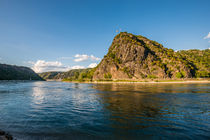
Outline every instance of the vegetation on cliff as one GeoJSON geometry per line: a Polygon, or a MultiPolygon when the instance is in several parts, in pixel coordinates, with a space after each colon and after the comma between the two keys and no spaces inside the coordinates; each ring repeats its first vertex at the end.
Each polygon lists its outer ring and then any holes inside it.
{"type": "Polygon", "coordinates": [[[0,64],[0,80],[43,80],[43,78],[42,78],[31,69],[27,67],[20,66],[10,65],[4,64],[0,64]]]}
{"type": "Polygon", "coordinates": [[[194,65],[195,71],[195,75],[193,76],[201,78],[210,77],[210,49],[200,50],[192,49],[194,50],[182,50],[177,52],[178,55],[181,55],[181,57],[186,59],[191,63],[194,65]]]}

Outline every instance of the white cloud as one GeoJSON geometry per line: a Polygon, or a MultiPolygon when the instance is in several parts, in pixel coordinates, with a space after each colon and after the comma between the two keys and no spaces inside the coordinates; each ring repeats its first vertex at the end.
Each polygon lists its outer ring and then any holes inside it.
{"type": "Polygon", "coordinates": [[[89,56],[88,55],[84,55],[76,54],[75,57],[77,59],[74,59],[75,62],[79,62],[83,61],[88,60],[89,56]]]}
{"type": "Polygon", "coordinates": [[[98,61],[102,59],[97,57],[96,57],[92,55],[91,54],[90,59],[93,61],[98,61]]]}
{"type": "Polygon", "coordinates": [[[85,67],[84,66],[76,65],[77,66],[72,66],[71,69],[84,69],[85,67]]]}
{"type": "Polygon", "coordinates": [[[73,57],[61,57],[59,58],[58,59],[66,60],[73,59],[73,57]]]}
{"type": "Polygon", "coordinates": [[[73,57],[75,57],[74,61],[77,62],[85,61],[89,59],[90,60],[94,61],[98,61],[102,59],[97,57],[96,57],[92,55],[88,56],[90,55],[82,54],[83,55],[79,54],[77,54],[73,57]]]}
{"type": "Polygon", "coordinates": [[[33,65],[32,68],[35,72],[40,73],[40,72],[55,71],[67,71],[71,69],[70,67],[62,66],[64,65],[60,62],[56,61],[51,61],[39,60],[35,62],[31,61],[28,61],[28,63],[33,65]]]}
{"type": "MultiPolygon", "coordinates": [[[[40,60],[35,61],[37,62],[32,61],[28,61],[27,63],[32,65],[31,67],[35,72],[39,73],[43,72],[56,71],[67,71],[73,69],[78,69],[93,68],[97,66],[97,63],[92,63],[87,66],[87,67],[79,65],[71,66],[72,67],[63,65],[60,61],[50,61],[40,60]]],[[[92,55],[88,56],[88,59],[95,60],[99,60],[100,58],[95,57],[92,55]]],[[[78,55],[76,56],[80,56],[82,55],[78,55]]],[[[85,56],[84,58],[86,58],[85,56]]]]}
{"type": "Polygon", "coordinates": [[[92,63],[87,67],[89,68],[93,68],[97,66],[97,63],[92,63]]]}
{"type": "Polygon", "coordinates": [[[210,39],[210,31],[207,36],[204,37],[204,39],[210,39]]]}

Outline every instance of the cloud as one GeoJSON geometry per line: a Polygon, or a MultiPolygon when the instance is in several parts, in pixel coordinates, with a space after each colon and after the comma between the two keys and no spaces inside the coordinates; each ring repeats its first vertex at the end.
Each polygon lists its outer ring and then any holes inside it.
{"type": "Polygon", "coordinates": [[[87,67],[89,68],[93,68],[97,66],[97,63],[92,63],[87,67]]]}
{"type": "Polygon", "coordinates": [[[59,58],[58,59],[66,60],[73,59],[73,57],[61,57],[59,58]]]}
{"type": "Polygon", "coordinates": [[[71,69],[84,69],[85,67],[84,66],[76,65],[77,66],[72,66],[71,69]]]}
{"type": "Polygon", "coordinates": [[[71,69],[70,67],[63,66],[63,64],[61,62],[57,61],[51,61],[39,60],[35,61],[37,62],[29,61],[27,62],[30,64],[32,64],[32,68],[35,72],[40,73],[40,72],[55,71],[67,71],[71,69]]]}
{"type": "MultiPolygon", "coordinates": [[[[64,66],[61,62],[57,61],[50,61],[40,60],[35,61],[37,62],[30,61],[26,62],[32,65],[31,69],[32,68],[36,73],[46,72],[53,71],[68,71],[72,69],[82,69],[86,68],[85,66],[77,65],[71,67],[69,66],[64,66]]],[[[88,68],[92,68],[96,66],[98,64],[94,63],[91,63],[88,67],[88,68]]]]}
{"type": "Polygon", "coordinates": [[[210,31],[207,36],[204,37],[204,39],[210,39],[210,31]]]}
{"type": "Polygon", "coordinates": [[[96,57],[92,55],[91,54],[90,59],[93,61],[98,61],[102,59],[97,57],[96,57]]]}
{"type": "Polygon", "coordinates": [[[87,61],[85,60],[98,61],[102,59],[97,57],[96,57],[92,55],[88,56],[90,55],[82,54],[83,55],[79,54],[77,54],[73,57],[75,57],[74,61],[76,62],[87,61]]]}
{"type": "Polygon", "coordinates": [[[75,57],[74,61],[76,62],[80,62],[83,61],[88,60],[89,56],[88,55],[84,55],[76,54],[75,57]]]}

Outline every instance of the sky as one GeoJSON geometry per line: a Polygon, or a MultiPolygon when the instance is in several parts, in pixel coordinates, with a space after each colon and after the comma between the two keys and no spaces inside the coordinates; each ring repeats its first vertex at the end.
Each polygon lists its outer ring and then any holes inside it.
{"type": "Polygon", "coordinates": [[[142,35],[150,39],[158,42],[169,48],[176,50],[191,49],[206,49],[210,48],[210,0],[0,0],[0,63],[25,66],[31,67],[35,72],[54,71],[66,71],[70,69],[80,68],[95,67],[107,52],[115,35],[120,31],[124,31],[138,35],[142,35]]]}

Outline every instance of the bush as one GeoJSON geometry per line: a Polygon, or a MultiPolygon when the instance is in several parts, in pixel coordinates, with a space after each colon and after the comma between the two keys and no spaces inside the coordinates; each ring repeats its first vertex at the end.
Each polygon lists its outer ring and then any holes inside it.
{"type": "Polygon", "coordinates": [[[114,53],[110,53],[110,57],[113,59],[115,59],[115,54],[114,53]]]}
{"type": "Polygon", "coordinates": [[[176,78],[184,78],[185,76],[185,72],[177,72],[176,74],[176,78]]]}
{"type": "Polygon", "coordinates": [[[111,79],[112,77],[113,76],[109,73],[105,73],[107,74],[104,74],[104,78],[107,79],[111,79]]]}
{"type": "Polygon", "coordinates": [[[196,72],[196,77],[199,78],[206,78],[210,77],[210,73],[206,71],[200,71],[196,72]]]}
{"type": "Polygon", "coordinates": [[[158,78],[154,75],[147,75],[147,78],[153,79],[158,78]]]}

